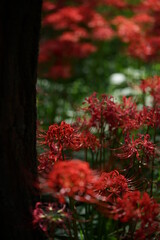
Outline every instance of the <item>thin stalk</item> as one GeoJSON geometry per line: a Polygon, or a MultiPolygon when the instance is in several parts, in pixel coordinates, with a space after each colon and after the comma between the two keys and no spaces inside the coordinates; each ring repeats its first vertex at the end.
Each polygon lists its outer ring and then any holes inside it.
{"type": "Polygon", "coordinates": [[[85,151],[85,160],[87,163],[88,157],[88,153],[87,155],[88,152],[86,147],[84,151],[85,151]]]}
{"type": "Polygon", "coordinates": [[[101,111],[101,120],[100,133],[100,145],[101,143],[100,152],[100,169],[102,167],[102,163],[103,151],[103,122],[102,109],[101,111]]]}
{"type": "Polygon", "coordinates": [[[94,151],[93,153],[92,149],[90,149],[91,157],[91,166],[93,169],[94,165],[94,151]]]}
{"type": "Polygon", "coordinates": [[[63,146],[62,148],[62,157],[64,161],[64,155],[63,146]]]}
{"type": "Polygon", "coordinates": [[[137,223],[135,222],[131,222],[130,227],[129,225],[129,230],[131,234],[131,240],[135,239],[134,238],[134,231],[135,233],[137,223]]]}
{"type": "MultiPolygon", "coordinates": [[[[150,196],[154,195],[153,194],[153,187],[154,173],[155,158],[155,157],[153,154],[151,165],[151,185],[150,196]]],[[[156,139],[156,124],[154,127],[154,131],[153,142],[155,145],[156,139]]]]}
{"type": "Polygon", "coordinates": [[[103,139],[103,147],[104,145],[103,150],[103,166],[105,169],[105,139],[103,139]]]}
{"type": "Polygon", "coordinates": [[[99,220],[98,233],[98,239],[102,239],[103,233],[103,229],[104,231],[103,227],[104,223],[104,219],[102,215],[100,213],[99,216],[99,220]]]}
{"type": "Polygon", "coordinates": [[[72,221],[73,225],[74,239],[74,240],[78,240],[78,230],[77,226],[76,215],[74,207],[74,199],[70,198],[70,207],[73,214],[73,220],[72,221]]]}
{"type": "Polygon", "coordinates": [[[69,235],[70,239],[74,239],[73,235],[72,237],[71,226],[69,220],[66,221],[67,225],[66,223],[67,227],[67,231],[68,229],[67,234],[69,235]]]}
{"type": "Polygon", "coordinates": [[[95,159],[96,166],[96,168],[98,164],[98,160],[99,150],[97,148],[96,157],[96,161],[95,159]]]}

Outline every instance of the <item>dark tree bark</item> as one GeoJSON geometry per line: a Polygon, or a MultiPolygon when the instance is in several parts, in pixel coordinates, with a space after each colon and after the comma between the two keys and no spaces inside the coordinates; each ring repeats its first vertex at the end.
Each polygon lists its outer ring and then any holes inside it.
{"type": "Polygon", "coordinates": [[[8,240],[32,240],[41,239],[32,226],[32,212],[36,199],[36,192],[34,187],[36,180],[36,176],[37,172],[36,167],[36,76],[37,66],[38,46],[41,15],[41,0],[0,0],[0,78],[1,82],[0,87],[0,116],[1,120],[0,125],[0,197],[0,211],[2,223],[1,228],[1,239],[8,240]]]}

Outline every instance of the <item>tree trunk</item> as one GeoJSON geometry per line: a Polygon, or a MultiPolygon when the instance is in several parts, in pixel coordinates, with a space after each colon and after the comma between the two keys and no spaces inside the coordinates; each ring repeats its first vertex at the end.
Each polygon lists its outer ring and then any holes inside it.
{"type": "Polygon", "coordinates": [[[38,46],[41,15],[41,0],[1,0],[0,7],[0,77],[1,81],[0,90],[0,116],[1,120],[0,125],[0,201],[0,210],[2,223],[1,238],[7,240],[24,240],[30,240],[35,239],[40,240],[32,226],[32,211],[37,197],[34,186],[36,181],[37,170],[36,165],[36,78],[37,66],[38,46]]]}

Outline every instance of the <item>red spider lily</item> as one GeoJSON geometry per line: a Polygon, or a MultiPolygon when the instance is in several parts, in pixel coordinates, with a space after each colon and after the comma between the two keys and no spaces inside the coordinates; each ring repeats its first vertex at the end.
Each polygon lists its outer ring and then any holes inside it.
{"type": "Polygon", "coordinates": [[[160,38],[158,37],[152,37],[148,36],[146,37],[142,37],[140,36],[139,38],[135,39],[131,42],[130,43],[128,50],[129,54],[134,57],[137,58],[139,58],[145,61],[147,61],[155,59],[158,57],[157,54],[158,50],[160,47],[160,38]]]}
{"type": "Polygon", "coordinates": [[[91,116],[88,123],[89,127],[95,127],[100,130],[104,123],[104,121],[112,126],[117,125],[117,106],[114,102],[112,97],[109,97],[105,94],[101,95],[100,99],[97,98],[97,94],[95,93],[94,92],[91,96],[85,99],[84,105],[85,106],[81,109],[85,112],[89,113],[91,116]]]}
{"type": "Polygon", "coordinates": [[[33,224],[36,225],[37,223],[44,232],[48,232],[50,228],[54,226],[55,229],[55,225],[60,225],[58,226],[64,227],[64,222],[66,218],[70,218],[70,217],[69,213],[65,212],[65,204],[60,210],[57,205],[56,203],[45,203],[37,202],[35,208],[33,212],[33,224]]]}
{"type": "Polygon", "coordinates": [[[141,209],[141,219],[143,223],[143,225],[145,225],[150,222],[151,223],[155,220],[159,213],[159,206],[153,199],[149,197],[149,195],[145,192],[142,197],[140,201],[139,202],[141,209]]]}
{"type": "Polygon", "coordinates": [[[56,31],[57,31],[56,37],[51,40],[46,40],[41,44],[39,60],[42,63],[52,60],[54,64],[53,66],[49,66],[45,77],[50,77],[55,79],[62,78],[69,78],[72,73],[72,68],[71,66],[74,58],[82,58],[86,57],[97,50],[96,46],[94,46],[90,40],[92,37],[96,40],[107,40],[112,38],[114,34],[109,24],[103,16],[97,12],[94,8],[97,3],[92,1],[92,4],[88,3],[83,4],[83,2],[75,6],[68,6],[63,3],[61,4],[57,2],[55,5],[49,4],[48,1],[44,5],[44,10],[49,11],[44,15],[43,22],[44,27],[50,27],[56,31]],[[66,58],[67,60],[67,67],[66,64],[66,58]],[[65,71],[62,69],[65,68],[65,71]]]}
{"type": "Polygon", "coordinates": [[[93,39],[98,40],[107,40],[111,39],[114,35],[114,33],[112,29],[106,24],[106,26],[100,27],[95,28],[92,33],[92,35],[93,39]]]}
{"type": "Polygon", "coordinates": [[[144,126],[145,125],[153,127],[151,128],[158,127],[160,126],[160,109],[158,108],[154,109],[150,107],[142,107],[144,108],[140,111],[139,116],[139,117],[141,124],[142,125],[144,126]]]}
{"type": "Polygon", "coordinates": [[[75,28],[74,26],[72,29],[72,31],[64,32],[58,39],[61,41],[73,42],[77,42],[81,39],[83,39],[88,38],[88,34],[86,30],[84,28],[78,27],[75,28]]]}
{"type": "MultiPolygon", "coordinates": [[[[96,51],[96,47],[93,44],[85,42],[77,42],[78,38],[81,38],[82,35],[78,35],[79,29],[71,33],[68,32],[63,34],[62,36],[54,40],[46,40],[42,42],[40,50],[39,61],[40,63],[44,63],[51,60],[55,62],[54,65],[50,67],[45,75],[45,77],[51,77],[56,79],[60,77],[69,78],[71,74],[72,70],[70,61],[74,58],[83,58],[96,51]],[[55,61],[53,59],[53,55],[57,56],[55,61]],[[65,59],[67,58],[67,60],[68,58],[67,65],[65,59]]],[[[82,34],[82,30],[81,33],[82,34]]]]}
{"type": "Polygon", "coordinates": [[[140,37],[141,31],[140,25],[139,27],[133,20],[134,19],[129,19],[125,17],[121,16],[116,17],[113,21],[113,24],[118,27],[117,32],[118,36],[125,42],[129,42],[133,40],[131,39],[136,39],[140,37]]]}
{"type": "Polygon", "coordinates": [[[56,13],[51,13],[48,15],[43,19],[43,23],[44,25],[48,24],[55,28],[56,29],[63,29],[69,27],[70,27],[70,25],[81,22],[83,19],[83,18],[80,12],[79,8],[70,6],[69,6],[58,10],[56,13]]]}
{"type": "MultiPolygon", "coordinates": [[[[91,149],[94,151],[98,148],[100,148],[100,144],[98,139],[92,134],[88,130],[84,130],[80,132],[76,125],[73,129],[70,124],[68,124],[62,121],[60,125],[56,124],[54,124],[50,126],[48,131],[47,132],[43,137],[45,139],[42,143],[49,146],[50,150],[49,155],[51,160],[53,161],[61,160],[63,154],[64,156],[64,150],[70,149],[74,151],[78,151],[81,149],[91,149]]],[[[42,167],[43,168],[45,164],[49,164],[45,154],[40,156],[40,161],[41,163],[39,167],[41,168],[42,167]]],[[[63,159],[64,159],[64,157],[63,155],[63,159]]]]}
{"type": "Polygon", "coordinates": [[[69,161],[64,161],[56,162],[54,165],[52,170],[49,175],[48,179],[47,184],[54,196],[58,198],[60,202],[64,202],[66,196],[68,197],[72,197],[78,200],[85,201],[91,201],[92,203],[92,197],[94,196],[94,192],[92,186],[95,180],[95,175],[91,169],[90,170],[89,163],[78,160],[67,160],[69,161]]]}
{"type": "Polygon", "coordinates": [[[159,222],[151,222],[153,223],[149,223],[144,226],[141,226],[140,229],[138,229],[135,233],[135,239],[143,240],[148,239],[158,239],[157,236],[159,236],[160,232],[159,222]]]}
{"type": "Polygon", "coordinates": [[[123,132],[126,132],[133,129],[138,129],[140,125],[139,118],[139,113],[138,113],[136,104],[133,102],[131,98],[129,98],[123,97],[123,101],[122,104],[118,104],[114,102],[113,97],[109,97],[105,94],[101,95],[99,99],[97,97],[96,93],[93,93],[91,96],[85,99],[84,106],[82,109],[85,112],[89,113],[91,117],[89,118],[87,126],[91,127],[95,127],[98,129],[100,129],[107,124],[109,125],[109,129],[112,130],[119,128],[122,128],[123,132]]]}
{"type": "Polygon", "coordinates": [[[151,77],[141,81],[140,87],[144,93],[145,92],[148,90],[149,90],[149,91],[153,96],[154,94],[154,93],[157,89],[158,87],[159,89],[160,83],[160,77],[158,76],[153,76],[155,77],[151,77]]]}
{"type": "Polygon", "coordinates": [[[143,92],[145,92],[149,91],[149,93],[153,96],[154,100],[153,104],[155,105],[154,107],[158,105],[160,105],[160,77],[158,76],[153,76],[155,77],[148,78],[144,80],[142,80],[140,87],[141,88],[143,92]]]}
{"type": "Polygon", "coordinates": [[[116,126],[122,128],[123,132],[127,132],[132,130],[134,129],[138,129],[140,126],[139,118],[139,114],[137,110],[137,106],[135,102],[134,103],[131,97],[127,98],[125,96],[122,98],[122,102],[118,107],[118,126],[116,126]]]}
{"type": "Polygon", "coordinates": [[[105,27],[107,23],[107,22],[103,16],[96,12],[92,12],[92,16],[88,22],[87,24],[89,28],[94,29],[100,27],[105,27]]]}
{"type": "Polygon", "coordinates": [[[112,39],[117,35],[123,42],[128,43],[128,53],[134,57],[142,59],[144,61],[150,61],[159,59],[160,40],[159,16],[160,9],[159,4],[159,0],[144,0],[136,4],[128,3],[124,0],[76,1],[71,1],[71,5],[65,1],[55,1],[55,3],[45,0],[43,4],[44,14],[43,21],[43,26],[57,32],[53,36],[51,41],[46,40],[46,34],[40,48],[40,56],[39,58],[41,63],[45,63],[51,60],[54,64],[48,66],[48,70],[44,64],[44,70],[46,73],[41,73],[46,77],[57,79],[60,78],[69,78],[74,72],[72,67],[74,58],[82,58],[86,57],[98,49],[96,46],[97,41],[106,41],[112,39]],[[116,17],[113,18],[109,11],[103,13],[98,11],[98,6],[111,6],[115,8],[116,17]],[[121,9],[132,11],[132,17],[123,16],[123,12],[121,9]],[[113,30],[112,25],[116,25],[116,29],[113,30]]]}
{"type": "Polygon", "coordinates": [[[89,148],[93,150],[94,151],[101,146],[99,141],[94,135],[89,132],[89,131],[86,130],[82,132],[82,134],[81,132],[79,137],[80,139],[80,148],[82,149],[84,148],[89,149],[89,148]]]}
{"type": "Polygon", "coordinates": [[[153,59],[157,59],[159,56],[160,41],[159,32],[159,18],[156,16],[159,16],[159,9],[158,4],[159,6],[159,1],[157,0],[153,1],[151,0],[147,0],[145,1],[141,1],[143,2],[138,5],[137,5],[135,9],[132,9],[134,14],[132,18],[127,18],[123,16],[117,16],[112,22],[117,28],[117,35],[121,38],[123,42],[127,42],[128,44],[128,53],[134,57],[139,58],[145,61],[149,61],[153,59]]]}
{"type": "Polygon", "coordinates": [[[132,139],[131,139],[128,134],[125,138],[125,144],[119,148],[115,149],[117,151],[122,151],[122,153],[116,153],[116,156],[120,158],[121,159],[127,159],[132,157],[133,156],[137,156],[135,157],[139,160],[143,160],[141,158],[141,153],[144,153],[145,156],[148,161],[150,157],[155,155],[155,146],[150,140],[149,142],[150,137],[147,133],[146,135],[139,135],[139,138],[138,138],[134,140],[134,136],[132,136],[132,139]]]}
{"type": "Polygon", "coordinates": [[[149,15],[145,12],[139,12],[135,14],[132,18],[137,24],[148,24],[146,25],[150,24],[153,24],[154,23],[154,19],[153,16],[149,15]]]}
{"type": "Polygon", "coordinates": [[[60,149],[65,148],[72,148],[72,145],[74,145],[74,141],[73,138],[75,131],[70,125],[62,121],[60,125],[56,124],[51,125],[48,130],[46,134],[45,140],[45,144],[49,146],[52,152],[52,148],[54,152],[55,149],[55,144],[57,144],[57,145],[60,149]]]}
{"type": "Polygon", "coordinates": [[[141,219],[142,223],[145,224],[152,222],[156,219],[159,213],[159,206],[152,198],[148,197],[150,196],[146,193],[145,192],[141,198],[141,193],[138,191],[134,191],[132,192],[128,192],[123,195],[122,198],[118,198],[117,201],[116,205],[114,207],[115,216],[114,217],[115,219],[119,219],[123,222],[127,222],[131,220],[136,220],[141,219]]]}
{"type": "Polygon", "coordinates": [[[153,11],[160,12],[160,4],[159,0],[144,0],[142,3],[142,7],[147,8],[145,9],[151,10],[152,8],[153,11]]]}
{"type": "Polygon", "coordinates": [[[139,191],[135,191],[133,192],[128,192],[121,197],[123,198],[118,198],[115,206],[113,206],[113,209],[114,219],[120,219],[120,221],[125,222],[127,222],[131,220],[136,220],[140,219],[141,215],[141,212],[139,206],[138,208],[140,197],[141,195],[139,191]]]}
{"type": "Polygon", "coordinates": [[[71,67],[70,65],[60,64],[59,65],[55,65],[51,67],[48,73],[47,72],[48,77],[53,77],[54,79],[61,78],[66,79],[70,77],[71,75],[71,67]]]}
{"type": "Polygon", "coordinates": [[[42,6],[44,11],[50,11],[55,9],[55,4],[51,3],[52,2],[45,0],[47,1],[43,1],[43,6],[42,6]]]}
{"type": "Polygon", "coordinates": [[[113,171],[108,173],[104,172],[101,175],[97,181],[95,182],[94,187],[95,191],[100,195],[107,197],[107,201],[113,201],[115,197],[116,198],[122,196],[125,192],[129,191],[127,181],[127,179],[116,170],[113,171]]]}
{"type": "Polygon", "coordinates": [[[148,194],[144,193],[141,197],[141,193],[139,191],[135,191],[133,192],[129,192],[125,193],[122,197],[117,199],[117,203],[114,205],[113,210],[114,219],[118,219],[123,222],[136,221],[140,221],[140,227],[136,232],[135,236],[139,237],[141,236],[145,236],[146,238],[137,238],[140,239],[145,239],[152,235],[153,233],[154,235],[154,231],[160,231],[160,227],[158,218],[159,212],[159,205],[154,199],[150,198],[148,194]]]}
{"type": "Polygon", "coordinates": [[[46,153],[46,151],[38,156],[38,163],[39,161],[38,170],[40,172],[46,172],[46,173],[50,172],[54,164],[57,160],[63,160],[63,158],[61,152],[62,151],[58,151],[58,147],[53,153],[53,149],[52,147],[52,151],[47,151],[46,153]]]}

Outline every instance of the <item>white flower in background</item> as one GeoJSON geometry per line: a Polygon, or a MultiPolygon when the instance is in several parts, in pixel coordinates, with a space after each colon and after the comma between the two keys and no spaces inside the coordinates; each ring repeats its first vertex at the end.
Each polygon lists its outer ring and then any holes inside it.
{"type": "Polygon", "coordinates": [[[111,75],[110,78],[110,83],[115,85],[119,85],[126,81],[126,76],[124,74],[120,73],[115,73],[111,75]]]}

